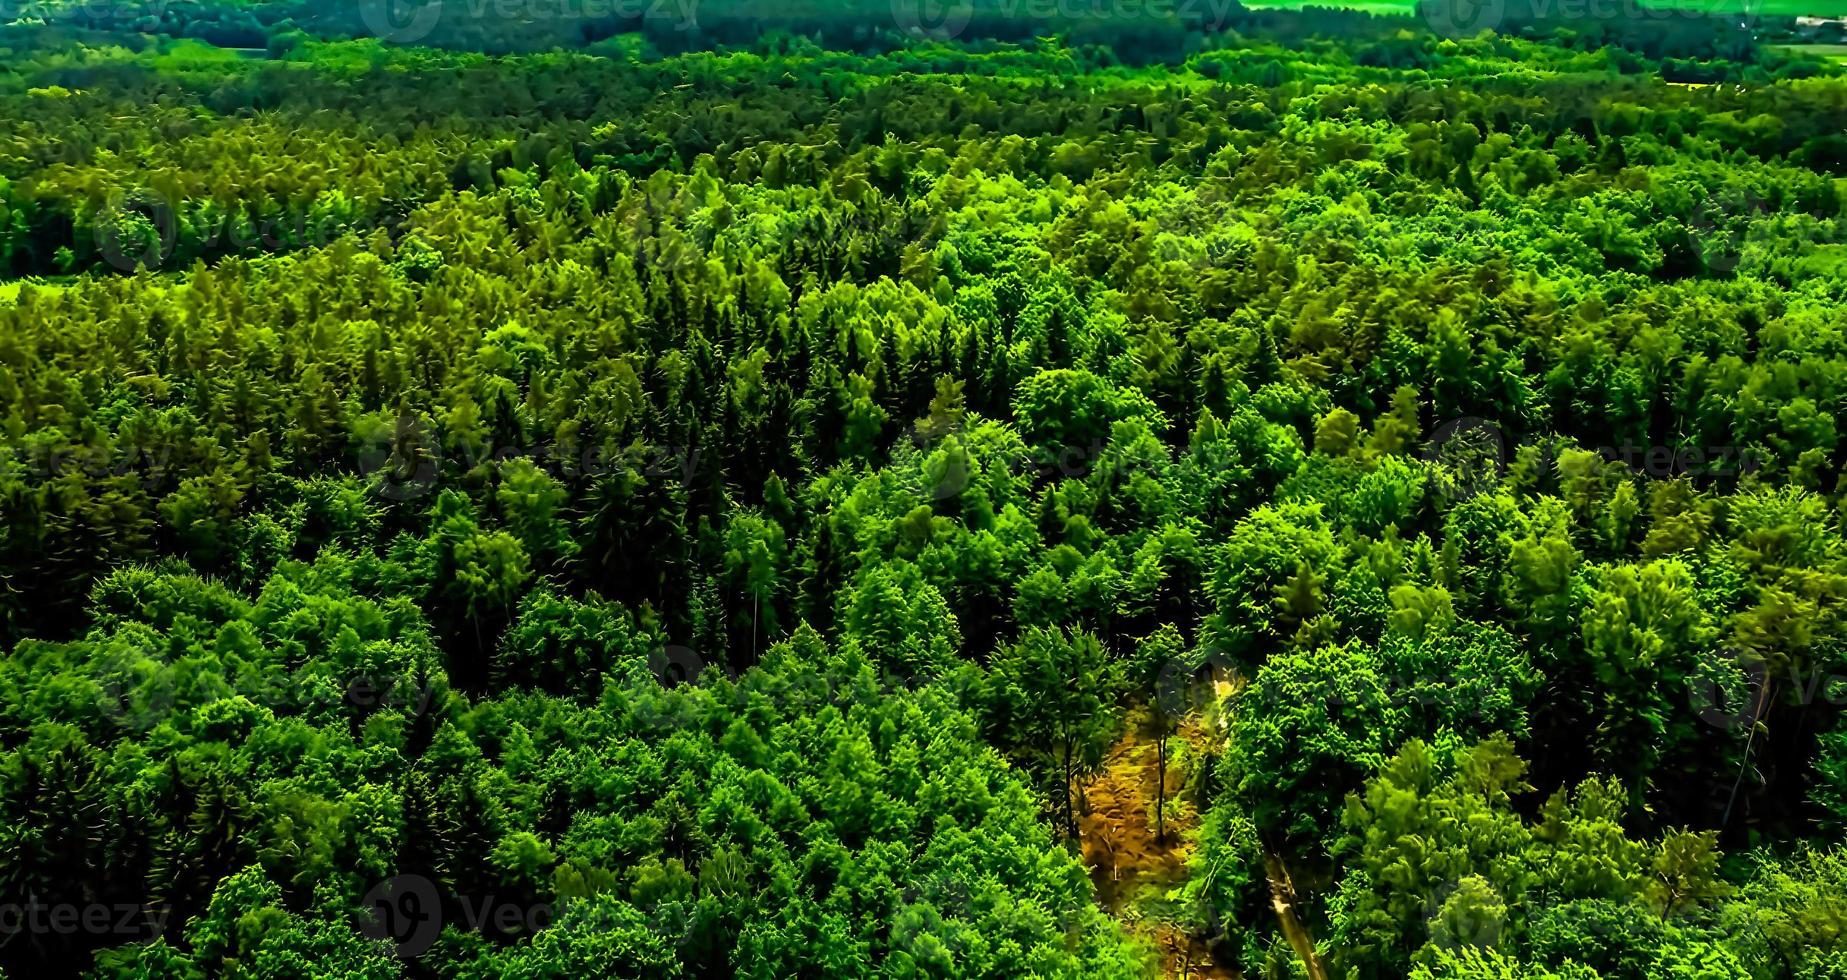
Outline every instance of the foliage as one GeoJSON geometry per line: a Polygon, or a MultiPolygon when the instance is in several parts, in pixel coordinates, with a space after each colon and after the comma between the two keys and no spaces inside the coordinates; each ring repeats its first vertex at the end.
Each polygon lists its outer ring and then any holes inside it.
{"type": "Polygon", "coordinates": [[[1563,22],[1534,4],[1469,37],[1347,13],[1094,11],[1044,24],[983,0],[954,40],[857,3],[783,12],[713,2],[685,32],[661,18],[445,16],[426,47],[380,41],[363,5],[199,2],[139,12],[58,5],[0,29],[0,900],[0,907],[135,909],[127,928],[33,929],[0,946],[0,966],[26,977],[1145,975],[1152,953],[1101,911],[1081,860],[1084,784],[1134,717],[1157,743],[1163,837],[1170,742],[1218,762],[1188,789],[1190,878],[1159,898],[1250,975],[1294,969],[1277,896],[1343,977],[1821,977],[1841,974],[1847,576],[1840,420],[1847,417],[1847,78],[1811,60],[1770,54],[1727,17],[1563,22]]]}

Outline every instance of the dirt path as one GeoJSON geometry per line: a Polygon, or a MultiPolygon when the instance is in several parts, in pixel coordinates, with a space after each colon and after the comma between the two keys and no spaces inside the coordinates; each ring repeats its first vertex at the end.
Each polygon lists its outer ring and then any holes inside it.
{"type": "Polygon", "coordinates": [[[1148,817],[1155,797],[1155,746],[1131,732],[1110,749],[1101,774],[1082,789],[1088,809],[1079,819],[1083,855],[1091,870],[1100,903],[1113,914],[1120,914],[1139,888],[1152,884],[1171,885],[1184,879],[1186,854],[1174,846],[1181,835],[1170,828],[1164,845],[1155,842],[1155,829],[1148,817]]]}
{"type": "MultiPolygon", "coordinates": [[[[1298,902],[1293,880],[1281,858],[1266,849],[1265,858],[1266,872],[1271,892],[1272,904],[1285,937],[1302,963],[1310,980],[1328,980],[1325,966],[1320,960],[1311,935],[1295,913],[1298,902]]],[[[1231,672],[1215,667],[1210,678],[1215,704],[1223,705],[1228,697],[1242,687],[1244,679],[1231,672]]],[[[1230,720],[1229,714],[1218,714],[1217,718],[1219,733],[1228,735],[1230,720]]]]}
{"type": "MultiPolygon", "coordinates": [[[[1158,757],[1155,741],[1145,734],[1140,718],[1133,712],[1125,734],[1109,751],[1097,776],[1081,786],[1079,824],[1081,849],[1101,906],[1132,931],[1151,941],[1162,956],[1162,976],[1168,978],[1240,978],[1238,970],[1218,962],[1205,939],[1161,917],[1165,895],[1184,884],[1193,847],[1189,836],[1198,820],[1168,822],[1165,841],[1156,841],[1156,827],[1150,818],[1157,795],[1158,757]]],[[[1329,980],[1310,934],[1296,914],[1297,897],[1290,873],[1280,856],[1266,851],[1265,862],[1273,906],[1282,932],[1312,980],[1329,980]]],[[[1207,724],[1222,739],[1228,719],[1214,711],[1189,718],[1176,738],[1203,744],[1216,738],[1199,724],[1207,724]]],[[[1238,678],[1216,673],[1210,680],[1215,704],[1237,689],[1238,678]]],[[[1183,775],[1170,757],[1167,799],[1179,790],[1183,775]]]]}
{"type": "MultiPolygon", "coordinates": [[[[1150,815],[1156,795],[1157,758],[1155,741],[1143,735],[1139,725],[1131,724],[1127,734],[1110,749],[1100,774],[1082,787],[1086,807],[1079,819],[1081,846],[1100,904],[1133,931],[1148,939],[1161,953],[1165,978],[1236,978],[1240,974],[1217,963],[1204,939],[1161,919],[1159,912],[1167,893],[1185,882],[1191,850],[1184,832],[1192,828],[1169,822],[1165,841],[1157,842],[1150,815]]],[[[1178,774],[1169,769],[1169,790],[1177,789],[1178,774]]]]}
{"type": "Polygon", "coordinates": [[[1285,936],[1304,965],[1310,980],[1328,980],[1325,968],[1319,959],[1310,935],[1295,914],[1296,897],[1293,882],[1282,860],[1273,853],[1265,852],[1265,863],[1271,891],[1272,903],[1285,936]]]}

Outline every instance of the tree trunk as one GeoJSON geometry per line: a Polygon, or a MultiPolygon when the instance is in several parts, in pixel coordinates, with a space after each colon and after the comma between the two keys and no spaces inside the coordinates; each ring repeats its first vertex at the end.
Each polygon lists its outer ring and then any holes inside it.
{"type": "Polygon", "coordinates": [[[1076,823],[1072,787],[1072,763],[1073,747],[1072,742],[1068,737],[1063,744],[1063,794],[1065,806],[1065,820],[1068,836],[1073,839],[1078,839],[1078,828],[1076,823]]]}
{"type": "Polygon", "coordinates": [[[1166,762],[1166,746],[1165,719],[1163,718],[1157,729],[1157,788],[1156,831],[1155,840],[1157,845],[1165,845],[1164,816],[1166,762]]]}

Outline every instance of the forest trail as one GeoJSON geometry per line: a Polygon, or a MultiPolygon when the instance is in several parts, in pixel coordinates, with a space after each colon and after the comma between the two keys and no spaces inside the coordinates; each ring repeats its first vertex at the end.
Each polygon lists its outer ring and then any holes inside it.
{"type": "MultiPolygon", "coordinates": [[[[1163,978],[1241,978],[1239,970],[1218,962],[1205,938],[1147,912],[1186,881],[1193,845],[1188,836],[1197,819],[1168,822],[1165,843],[1157,842],[1152,814],[1156,799],[1157,751],[1154,739],[1147,735],[1138,712],[1133,712],[1122,736],[1109,750],[1098,774],[1080,787],[1079,831],[1082,851],[1100,905],[1127,928],[1153,943],[1162,958],[1163,978]]],[[[1295,913],[1297,899],[1293,879],[1280,856],[1266,850],[1265,863],[1273,907],[1281,930],[1311,980],[1329,980],[1315,947],[1312,935],[1295,913]]],[[[1216,711],[1184,720],[1174,738],[1199,745],[1224,736],[1228,720],[1216,711]]],[[[1220,704],[1241,686],[1241,677],[1217,669],[1209,679],[1213,704],[1220,704]]],[[[1170,757],[1168,799],[1181,789],[1182,776],[1170,757]]]]}
{"type": "Polygon", "coordinates": [[[1274,853],[1266,850],[1265,862],[1272,900],[1282,931],[1306,970],[1309,980],[1327,980],[1327,973],[1316,952],[1312,938],[1295,914],[1296,897],[1293,882],[1281,858],[1274,853]]]}
{"type": "MultiPolygon", "coordinates": [[[[1170,978],[1237,978],[1239,972],[1216,961],[1204,938],[1148,912],[1164,903],[1168,893],[1185,883],[1192,847],[1185,836],[1193,821],[1183,826],[1169,821],[1165,843],[1157,843],[1151,814],[1156,796],[1157,758],[1155,741],[1143,733],[1140,725],[1131,722],[1122,738],[1109,750],[1100,773],[1081,788],[1084,805],[1079,820],[1081,847],[1100,905],[1129,929],[1152,943],[1162,956],[1162,976],[1170,978]]],[[[1177,775],[1170,766],[1169,791],[1176,789],[1177,775]]]]}

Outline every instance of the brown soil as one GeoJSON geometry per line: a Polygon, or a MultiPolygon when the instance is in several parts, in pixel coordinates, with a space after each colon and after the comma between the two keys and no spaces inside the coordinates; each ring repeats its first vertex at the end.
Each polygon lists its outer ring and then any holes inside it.
{"type": "MultiPolygon", "coordinates": [[[[1238,972],[1216,963],[1204,939],[1170,923],[1142,917],[1140,902],[1160,898],[1185,882],[1192,846],[1187,838],[1192,826],[1167,822],[1165,841],[1156,842],[1151,813],[1156,793],[1157,759],[1155,742],[1141,731],[1140,718],[1133,718],[1124,737],[1110,749],[1101,772],[1081,789],[1084,804],[1079,819],[1081,846],[1101,905],[1160,951],[1165,978],[1234,978],[1238,972]]],[[[1175,772],[1170,755],[1168,798],[1179,788],[1181,773],[1175,772]]]]}
{"type": "MultiPolygon", "coordinates": [[[[1163,977],[1178,980],[1242,977],[1235,968],[1218,962],[1205,939],[1174,923],[1146,915],[1145,903],[1157,908],[1163,898],[1186,882],[1196,820],[1167,822],[1164,840],[1157,842],[1151,814],[1156,794],[1158,762],[1155,741],[1145,733],[1139,711],[1134,711],[1122,738],[1111,748],[1098,775],[1080,786],[1080,845],[1101,905],[1133,932],[1147,940],[1161,955],[1163,977]]],[[[1273,906],[1282,931],[1303,964],[1310,980],[1326,980],[1327,973],[1315,950],[1312,936],[1294,912],[1298,901],[1290,873],[1279,855],[1265,854],[1273,906]]],[[[1176,737],[1204,749],[1225,736],[1226,720],[1215,708],[1187,717],[1176,737]]],[[[1211,679],[1212,703],[1218,706],[1242,681],[1234,674],[1211,679]]],[[[1171,799],[1184,778],[1169,757],[1167,798],[1171,799]]]]}

